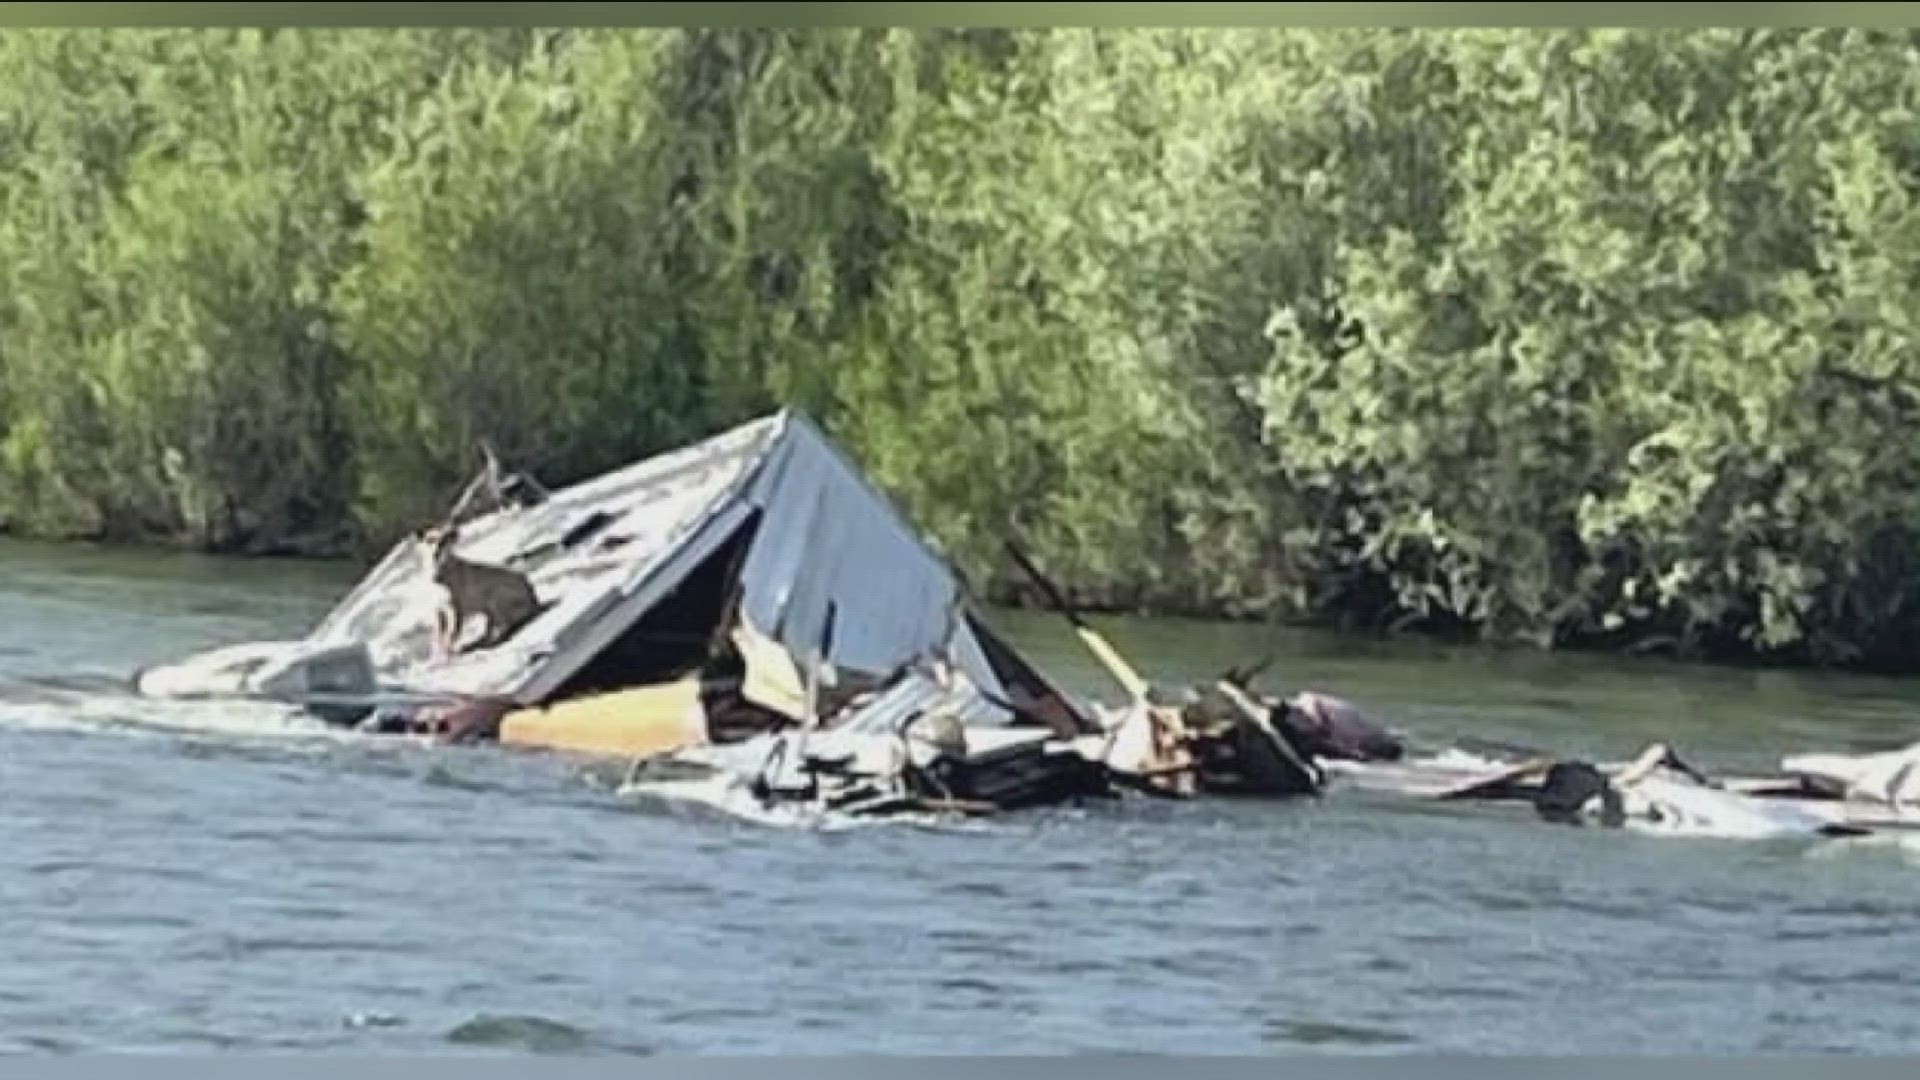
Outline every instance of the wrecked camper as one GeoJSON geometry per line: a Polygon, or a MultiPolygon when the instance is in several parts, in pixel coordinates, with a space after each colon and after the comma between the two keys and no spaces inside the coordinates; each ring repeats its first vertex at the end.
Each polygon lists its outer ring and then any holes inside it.
{"type": "Polygon", "coordinates": [[[554,492],[489,464],[442,522],[396,544],[304,640],[232,646],[140,673],[137,688],[153,696],[247,696],[295,704],[345,725],[688,767],[727,770],[769,799],[819,799],[828,787],[891,794],[871,799],[1001,808],[1101,793],[1116,784],[1176,795],[1227,793],[1285,796],[1316,792],[1325,779],[1311,761],[1312,731],[1275,728],[1284,711],[1233,692],[1171,706],[1140,697],[1118,711],[1074,701],[986,625],[952,568],[809,418],[786,411],[554,492]]]}
{"type": "Polygon", "coordinates": [[[236,645],[139,673],[139,692],[166,697],[251,697],[302,705],[338,723],[604,756],[643,758],[685,749],[740,744],[803,726],[860,730],[907,722],[937,706],[968,733],[1004,729],[1015,734],[974,739],[985,774],[961,786],[991,803],[1089,788],[1085,760],[1066,761],[1058,742],[1095,731],[1091,717],[985,625],[950,568],[810,420],[787,410],[559,491],[503,482],[494,465],[443,524],[397,543],[304,640],[236,645]],[[915,693],[928,663],[939,663],[968,695],[915,693]]]}

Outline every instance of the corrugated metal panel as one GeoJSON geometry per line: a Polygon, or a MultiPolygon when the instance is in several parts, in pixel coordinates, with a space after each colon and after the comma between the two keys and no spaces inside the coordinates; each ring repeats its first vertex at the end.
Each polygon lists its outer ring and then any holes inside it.
{"type": "Polygon", "coordinates": [[[1003,688],[964,621],[953,618],[960,584],[951,570],[881,491],[859,474],[813,424],[797,417],[791,419],[776,455],[756,479],[750,497],[763,509],[763,525],[743,569],[746,609],[753,623],[798,656],[813,655],[821,646],[830,610],[833,617],[832,641],[824,654],[837,665],[879,675],[943,651],[972,678],[997,694],[1003,688]]]}

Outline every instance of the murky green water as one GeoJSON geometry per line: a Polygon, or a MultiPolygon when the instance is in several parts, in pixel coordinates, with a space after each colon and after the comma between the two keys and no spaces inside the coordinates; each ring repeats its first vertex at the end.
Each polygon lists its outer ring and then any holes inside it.
{"type": "MultiPolygon", "coordinates": [[[[961,830],[882,828],[822,835],[761,829],[699,811],[615,800],[591,773],[545,755],[347,737],[255,708],[137,702],[120,688],[135,667],[222,643],[301,634],[352,579],[352,569],[0,544],[0,971],[0,1049],[516,1052],[1365,1052],[1912,1051],[1920,1046],[1920,854],[1901,844],[1764,843],[1665,838],[1559,828],[1501,808],[1415,805],[1349,791],[1293,804],[1144,802],[1024,815],[961,830]]],[[[1280,648],[1269,684],[1341,693],[1434,741],[1471,735],[1614,758],[1663,737],[1709,767],[1766,767],[1787,751],[1893,744],[1920,737],[1920,683],[1543,656],[1497,656],[1207,624],[1102,623],[1149,673],[1177,682],[1280,648]]],[[[1007,615],[1008,633],[1070,682],[1115,694],[1055,619],[1007,615]]]]}

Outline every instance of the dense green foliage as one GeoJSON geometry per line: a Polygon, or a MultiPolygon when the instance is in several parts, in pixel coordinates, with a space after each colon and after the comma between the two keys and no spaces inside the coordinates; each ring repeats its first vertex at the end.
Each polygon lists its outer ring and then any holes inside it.
{"type": "Polygon", "coordinates": [[[1920,372],[1910,334],[1920,303],[1920,41],[1905,32],[693,31],[13,32],[0,37],[0,530],[156,539],[226,550],[333,550],[378,543],[436,513],[488,440],[515,464],[561,483],[790,403],[834,430],[983,586],[1014,585],[997,545],[1012,530],[1090,602],[1160,610],[1476,630],[1500,639],[1901,666],[1920,658],[1920,582],[1908,570],[1920,525],[1920,372]]]}

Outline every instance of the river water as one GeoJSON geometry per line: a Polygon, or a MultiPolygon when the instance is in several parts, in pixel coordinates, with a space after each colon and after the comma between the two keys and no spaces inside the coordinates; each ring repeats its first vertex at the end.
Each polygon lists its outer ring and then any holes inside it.
{"type": "MultiPolygon", "coordinates": [[[[301,634],[349,584],[354,568],[0,543],[0,1051],[677,1052],[686,1053],[1910,1052],[1920,1048],[1920,850],[1898,843],[1760,842],[1650,836],[1549,825],[1507,808],[1422,805],[1349,791],[1295,803],[1139,801],[1022,815],[951,829],[893,826],[828,833],[767,829],[697,809],[617,799],[599,771],[546,755],[343,736],[267,709],[137,702],[122,689],[135,667],[219,644],[301,634]]],[[[1109,621],[1102,628],[1151,675],[1180,681],[1277,649],[1267,685],[1341,693],[1423,737],[1485,737],[1619,759],[1657,736],[1709,767],[1766,767],[1789,751],[1889,745],[1920,736],[1920,684],[1874,679],[1692,668],[1652,661],[1488,654],[1209,624],[1109,621]]],[[[1006,632],[1069,682],[1117,697],[1054,619],[1004,615],[1006,632]]]]}

